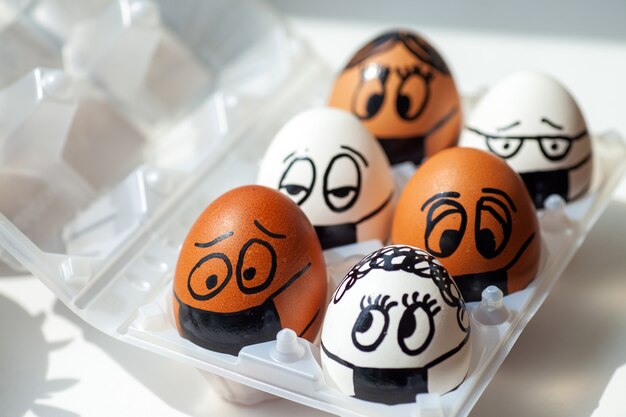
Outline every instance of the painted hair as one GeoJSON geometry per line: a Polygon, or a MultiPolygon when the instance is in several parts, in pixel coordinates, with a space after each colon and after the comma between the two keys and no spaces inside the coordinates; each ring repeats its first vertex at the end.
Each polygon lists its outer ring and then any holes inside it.
{"type": "Polygon", "coordinates": [[[461,308],[465,305],[460,297],[459,292],[445,268],[432,256],[426,252],[409,246],[394,245],[385,247],[371,253],[355,265],[346,275],[335,291],[333,298],[333,303],[338,303],[346,292],[350,290],[356,283],[360,279],[373,270],[380,269],[387,271],[402,271],[407,272],[418,278],[432,279],[439,289],[444,300],[447,304],[461,308]]]}
{"type": "Polygon", "coordinates": [[[357,51],[356,53],[348,63],[344,70],[346,70],[359,64],[369,57],[376,54],[389,50],[398,43],[402,43],[408,51],[420,60],[426,63],[443,74],[450,75],[449,70],[444,60],[434,48],[427,42],[419,36],[414,33],[404,30],[399,31],[392,31],[384,33],[380,35],[357,51]]]}

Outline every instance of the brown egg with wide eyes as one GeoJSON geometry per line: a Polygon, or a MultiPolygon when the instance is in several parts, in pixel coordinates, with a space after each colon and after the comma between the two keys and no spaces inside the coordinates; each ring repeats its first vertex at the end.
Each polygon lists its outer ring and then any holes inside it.
{"type": "Polygon", "coordinates": [[[206,208],[191,228],[181,250],[174,278],[174,316],[181,337],[210,350],[235,355],[245,346],[273,340],[282,328],[290,328],[300,336],[313,342],[321,323],[321,314],[325,301],[327,282],[325,264],[320,244],[313,227],[298,206],[280,192],[263,186],[244,186],[225,193],[206,208]]]}
{"type": "Polygon", "coordinates": [[[351,59],[336,80],[329,101],[329,105],[349,111],[356,115],[379,140],[392,164],[411,161],[419,165],[423,158],[457,143],[461,127],[461,116],[460,99],[453,78],[444,60],[432,46],[416,33],[402,30],[387,32],[377,37],[361,48],[351,59]]]}
{"type": "Polygon", "coordinates": [[[541,237],[535,210],[529,194],[521,178],[503,160],[492,154],[479,150],[467,148],[453,148],[442,151],[425,162],[412,177],[401,195],[393,221],[392,240],[393,244],[407,244],[423,248],[438,259],[453,277],[466,301],[479,301],[483,290],[490,285],[496,285],[506,295],[525,288],[535,276],[539,268],[541,237]]]}

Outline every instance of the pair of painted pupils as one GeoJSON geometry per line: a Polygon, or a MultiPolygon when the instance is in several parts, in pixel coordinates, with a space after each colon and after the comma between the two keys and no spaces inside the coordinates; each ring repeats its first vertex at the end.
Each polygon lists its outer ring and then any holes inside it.
{"type": "MultiPolygon", "coordinates": [[[[403,295],[402,302],[405,308],[398,326],[397,337],[398,345],[407,355],[416,356],[423,352],[430,344],[434,336],[435,330],[434,317],[441,311],[441,307],[437,306],[437,300],[430,300],[430,294],[425,294],[420,301],[418,292],[413,292],[410,302],[408,293],[403,295]],[[429,327],[427,332],[418,332],[417,323],[425,323],[429,327]]],[[[356,320],[352,330],[352,340],[355,347],[364,352],[372,352],[378,348],[387,334],[390,322],[389,310],[399,304],[394,301],[388,303],[390,296],[378,295],[374,300],[369,296],[364,296],[361,301],[361,312],[356,320]]]]}
{"type": "MultiPolygon", "coordinates": [[[[271,244],[261,239],[254,238],[247,241],[240,250],[235,271],[238,286],[243,294],[255,294],[263,291],[269,287],[274,280],[277,264],[277,254],[271,244]],[[249,260],[255,258],[255,263],[249,260]]],[[[215,252],[202,257],[191,270],[188,279],[188,290],[194,299],[202,301],[209,300],[221,292],[231,279],[233,270],[231,260],[223,253],[215,252]],[[220,277],[224,278],[220,284],[220,277]]],[[[197,247],[202,247],[202,244],[196,244],[197,247]]],[[[233,235],[231,232],[225,236],[233,235]]]]}
{"type": "MultiPolygon", "coordinates": [[[[451,199],[461,197],[458,192],[446,192],[438,194],[426,202],[422,208],[422,212],[430,205],[426,218],[427,223],[425,235],[426,249],[435,256],[442,258],[451,256],[459,247],[465,233],[467,224],[467,215],[465,209],[459,202],[451,199]]],[[[511,200],[507,200],[508,205],[494,195],[507,196],[502,191],[493,189],[483,189],[483,192],[493,192],[494,196],[490,195],[481,197],[476,204],[475,239],[477,251],[487,259],[492,259],[498,256],[506,247],[512,233],[512,225],[511,208],[515,213],[516,209],[511,200]]]]}
{"type": "MultiPolygon", "coordinates": [[[[415,66],[405,72],[396,70],[401,79],[397,90],[395,103],[397,114],[403,119],[409,121],[415,120],[423,111],[428,101],[430,94],[430,82],[433,77],[432,73],[423,72],[419,67],[415,66]]],[[[386,92],[386,85],[390,72],[389,68],[383,68],[376,64],[370,64],[361,70],[361,81],[354,93],[351,111],[362,120],[372,119],[380,110],[385,100],[386,92]]]]}
{"type": "MultiPolygon", "coordinates": [[[[340,153],[332,158],[323,176],[323,198],[330,209],[336,212],[343,212],[351,208],[357,201],[361,191],[362,175],[360,166],[352,155],[345,153],[340,153]]],[[[290,162],[280,179],[278,189],[288,195],[296,204],[301,205],[308,199],[314,187],[316,179],[316,168],[314,162],[308,157],[298,157],[290,162]]],[[[363,157],[363,161],[366,167],[368,163],[363,157]]]]}

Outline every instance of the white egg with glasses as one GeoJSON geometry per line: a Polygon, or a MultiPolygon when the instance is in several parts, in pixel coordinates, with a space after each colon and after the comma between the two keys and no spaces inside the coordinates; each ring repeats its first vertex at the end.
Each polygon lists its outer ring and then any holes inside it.
{"type": "Polygon", "coordinates": [[[489,151],[503,158],[523,179],[537,208],[543,208],[545,200],[551,195],[558,195],[566,201],[575,200],[586,193],[591,183],[593,158],[591,139],[582,112],[573,97],[558,81],[542,73],[520,72],[509,76],[494,85],[477,104],[466,124],[459,142],[460,146],[477,148],[489,151]]]}

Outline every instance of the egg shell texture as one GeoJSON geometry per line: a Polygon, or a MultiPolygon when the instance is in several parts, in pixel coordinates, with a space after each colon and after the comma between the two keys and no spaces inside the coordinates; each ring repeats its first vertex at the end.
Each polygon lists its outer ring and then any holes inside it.
{"type": "Polygon", "coordinates": [[[395,204],[395,191],[391,168],[381,147],[359,120],[349,113],[338,109],[316,108],[301,113],[290,120],[279,132],[270,145],[262,161],[257,182],[263,185],[278,189],[299,205],[315,227],[323,247],[328,248],[373,239],[384,241],[388,238],[395,204]]]}
{"type": "Polygon", "coordinates": [[[418,34],[405,30],[388,31],[377,37],[357,51],[337,78],[329,99],[329,105],[349,111],[356,115],[379,140],[392,164],[410,161],[419,164],[424,156],[429,156],[445,148],[456,145],[461,127],[461,112],[460,99],[453,78],[447,65],[436,49],[418,34]]]}
{"type": "Polygon", "coordinates": [[[511,75],[498,82],[481,98],[471,115],[464,130],[459,145],[489,151],[505,159],[510,166],[522,176],[537,208],[543,208],[545,199],[552,194],[560,195],[566,201],[574,200],[584,194],[589,189],[593,170],[592,143],[582,112],[571,94],[556,80],[542,73],[530,72],[520,72],[511,75]]]}
{"type": "Polygon", "coordinates": [[[413,402],[416,394],[426,392],[443,394],[457,387],[464,379],[468,371],[471,349],[469,316],[458,289],[442,265],[433,257],[418,248],[402,245],[385,247],[367,256],[348,273],[335,292],[328,307],[322,331],[322,365],[328,382],[345,393],[362,399],[389,404],[413,402]]]}
{"type": "Polygon", "coordinates": [[[280,328],[290,328],[303,337],[313,341],[319,329],[326,292],[326,270],[321,248],[312,226],[302,211],[290,200],[275,190],[260,186],[244,186],[225,193],[206,208],[191,228],[182,246],[174,277],[174,298],[175,314],[181,334],[206,347],[235,355],[244,345],[273,339],[280,328]],[[224,338],[223,345],[215,338],[224,338]]]}
{"type": "Polygon", "coordinates": [[[529,195],[521,179],[502,159],[484,151],[467,148],[453,148],[441,152],[424,163],[409,181],[400,198],[394,218],[392,230],[392,243],[422,247],[439,259],[453,277],[467,302],[480,300],[482,290],[489,285],[497,285],[506,295],[522,289],[535,277],[539,266],[541,239],[535,210],[529,195]]]}

